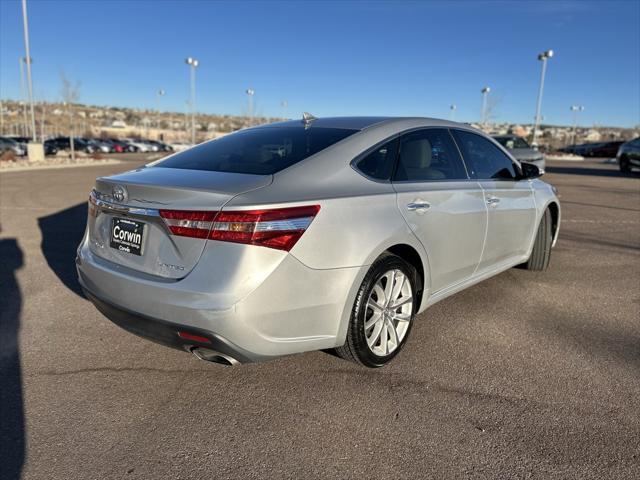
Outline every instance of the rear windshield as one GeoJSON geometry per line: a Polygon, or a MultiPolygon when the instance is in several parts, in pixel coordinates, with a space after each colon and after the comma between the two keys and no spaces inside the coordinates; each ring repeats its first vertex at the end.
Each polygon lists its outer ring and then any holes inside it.
{"type": "Polygon", "coordinates": [[[163,161],[154,164],[153,167],[174,168],[264,175],[278,172],[324,149],[357,132],[351,129],[311,127],[306,129],[302,126],[297,127],[271,127],[243,130],[178,153],[163,161]]]}

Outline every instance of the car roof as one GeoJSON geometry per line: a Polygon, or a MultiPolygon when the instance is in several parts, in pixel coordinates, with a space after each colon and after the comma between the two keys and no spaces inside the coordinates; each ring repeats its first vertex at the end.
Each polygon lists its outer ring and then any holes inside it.
{"type": "MultiPolygon", "coordinates": [[[[379,116],[350,116],[348,117],[330,117],[316,118],[308,122],[309,128],[313,127],[328,128],[339,128],[357,130],[363,130],[370,127],[382,125],[392,127],[396,125],[400,127],[409,123],[419,126],[468,127],[468,125],[439,119],[423,117],[401,117],[379,116]]],[[[302,118],[298,120],[293,120],[263,125],[254,128],[277,127],[287,127],[300,126],[303,122],[302,118]]]]}

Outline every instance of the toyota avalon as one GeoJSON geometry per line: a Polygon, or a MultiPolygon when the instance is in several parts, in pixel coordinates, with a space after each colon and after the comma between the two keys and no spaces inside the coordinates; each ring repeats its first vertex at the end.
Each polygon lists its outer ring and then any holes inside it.
{"type": "Polygon", "coordinates": [[[79,280],[87,296],[107,318],[130,332],[168,346],[191,352],[201,359],[230,365],[320,349],[333,349],[342,357],[368,367],[381,367],[393,359],[407,342],[415,317],[436,302],[518,264],[535,271],[546,270],[560,225],[560,206],[553,187],[540,180],[541,171],[534,165],[519,162],[499,143],[468,125],[434,119],[368,117],[318,118],[305,114],[303,119],[250,128],[202,144],[131,171],[97,179],[89,197],[88,224],[76,258],[79,280]]]}

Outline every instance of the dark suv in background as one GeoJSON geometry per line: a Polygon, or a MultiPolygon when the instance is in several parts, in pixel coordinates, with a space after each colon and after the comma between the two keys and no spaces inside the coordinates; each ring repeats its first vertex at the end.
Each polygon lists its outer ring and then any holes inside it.
{"type": "Polygon", "coordinates": [[[632,140],[621,145],[617,153],[617,160],[621,171],[626,173],[631,172],[632,168],[640,168],[640,137],[632,140]]]}

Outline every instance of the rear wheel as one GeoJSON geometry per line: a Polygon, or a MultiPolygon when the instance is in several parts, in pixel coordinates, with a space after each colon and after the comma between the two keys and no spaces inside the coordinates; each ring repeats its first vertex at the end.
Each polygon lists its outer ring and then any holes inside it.
{"type": "Polygon", "coordinates": [[[417,283],[415,268],[399,257],[391,254],[383,254],[371,267],[360,286],[352,312],[345,345],[336,349],[336,353],[344,359],[354,361],[370,368],[381,367],[393,359],[399,352],[408,338],[417,304],[415,296],[417,283]]]}
{"type": "Polygon", "coordinates": [[[620,171],[626,173],[630,173],[631,171],[631,166],[629,160],[626,156],[622,156],[619,161],[619,165],[620,171]]]}
{"type": "Polygon", "coordinates": [[[552,238],[553,234],[552,229],[552,218],[550,210],[548,208],[544,213],[538,228],[532,252],[530,258],[524,265],[526,269],[534,271],[543,271],[547,269],[549,264],[551,252],[552,238]]]}

